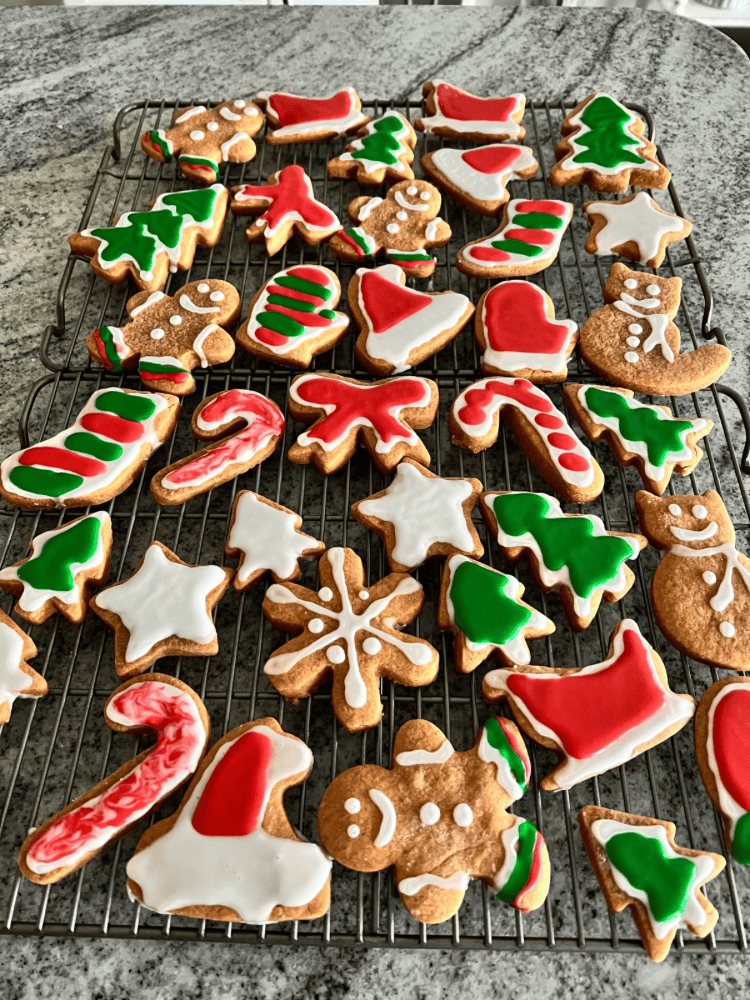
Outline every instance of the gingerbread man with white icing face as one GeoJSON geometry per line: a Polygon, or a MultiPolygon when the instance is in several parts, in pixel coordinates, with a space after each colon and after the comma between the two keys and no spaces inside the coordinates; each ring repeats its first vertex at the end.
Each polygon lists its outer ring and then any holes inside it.
{"type": "Polygon", "coordinates": [[[103,326],[87,336],[86,345],[93,362],[114,373],[137,367],[142,381],[147,388],[186,396],[195,390],[195,381],[190,373],[196,366],[206,367],[228,361],[234,354],[234,340],[223,327],[233,325],[240,315],[240,298],[235,288],[229,283],[212,278],[186,284],[171,297],[160,291],[135,293],[125,305],[131,321],[121,328],[103,326]]]}
{"type": "Polygon", "coordinates": [[[441,205],[441,195],[437,188],[424,180],[405,180],[390,188],[385,199],[365,196],[354,199],[349,206],[349,214],[354,226],[340,231],[333,236],[330,243],[332,251],[343,260],[357,263],[384,253],[389,261],[399,265],[411,277],[427,277],[435,271],[436,259],[427,249],[434,247],[442,247],[450,241],[451,229],[438,215],[441,205]]]}
{"type": "Polygon", "coordinates": [[[412,720],[401,727],[394,742],[392,771],[372,764],[355,767],[340,774],[324,793],[318,816],[319,833],[325,847],[335,860],[356,871],[375,872],[394,866],[397,889],[409,913],[422,923],[441,923],[458,911],[471,878],[481,878],[502,900],[525,912],[541,906],[549,889],[550,867],[545,841],[530,823],[506,811],[510,804],[524,795],[530,776],[530,761],[517,727],[506,719],[492,718],[485,723],[471,750],[457,753],[441,731],[427,720],[412,720]]]}

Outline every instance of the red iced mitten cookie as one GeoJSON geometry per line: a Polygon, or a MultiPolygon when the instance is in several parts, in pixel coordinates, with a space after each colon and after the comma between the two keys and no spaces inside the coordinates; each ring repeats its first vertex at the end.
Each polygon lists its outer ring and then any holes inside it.
{"type": "Polygon", "coordinates": [[[456,140],[487,141],[522,140],[526,132],[521,124],[525,108],[525,97],[520,94],[499,98],[481,98],[443,81],[435,80],[426,82],[423,86],[426,116],[416,121],[415,126],[418,130],[456,140]]]}
{"type": "Polygon", "coordinates": [[[340,178],[352,178],[362,185],[377,185],[415,177],[411,166],[416,138],[414,130],[406,118],[398,112],[391,111],[359,129],[358,138],[346,146],[345,151],[327,163],[329,176],[340,178]]]}
{"type": "Polygon", "coordinates": [[[494,144],[467,150],[458,149],[446,146],[424,155],[420,161],[426,176],[442,190],[468,209],[487,216],[496,216],[510,197],[507,188],[508,181],[531,180],[539,169],[530,147],[506,144],[494,144]]]}
{"type": "Polygon", "coordinates": [[[362,113],[360,100],[354,88],[345,88],[326,98],[312,98],[281,92],[264,91],[256,96],[257,103],[265,109],[269,128],[266,134],[266,142],[273,145],[280,144],[326,141],[345,134],[352,134],[369,121],[369,117],[362,113]]]}
{"type": "Polygon", "coordinates": [[[583,209],[591,229],[585,245],[586,252],[601,255],[615,254],[655,269],[661,265],[664,259],[666,247],[688,237],[693,229],[691,223],[680,217],[665,211],[645,192],[639,192],[619,201],[584,202],[583,209]]]}
{"type": "Polygon", "coordinates": [[[46,695],[48,688],[46,680],[25,661],[38,655],[36,645],[5,613],[0,610],[0,726],[9,720],[13,703],[18,697],[27,698],[36,698],[46,695]]]}

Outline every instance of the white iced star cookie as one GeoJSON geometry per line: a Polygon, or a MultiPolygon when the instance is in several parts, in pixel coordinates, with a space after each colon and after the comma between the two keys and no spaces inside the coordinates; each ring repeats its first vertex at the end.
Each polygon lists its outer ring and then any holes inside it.
{"type": "Polygon", "coordinates": [[[471,520],[471,514],[482,488],[480,481],[472,478],[440,478],[415,462],[406,459],[398,465],[394,479],[388,488],[353,504],[350,512],[364,526],[376,532],[384,541],[390,566],[393,571],[411,571],[433,556],[444,556],[460,553],[477,558],[483,554],[483,547],[471,520]]]}
{"type": "Polygon", "coordinates": [[[233,575],[233,570],[216,566],[195,566],[185,563],[159,541],[153,541],[133,575],[127,580],[107,588],[91,599],[90,608],[115,630],[115,667],[120,678],[128,678],[141,673],[164,655],[208,656],[218,653],[218,639],[210,611],[224,593],[233,575]]]}
{"type": "Polygon", "coordinates": [[[47,682],[26,661],[38,654],[34,642],[4,612],[0,611],[0,726],[6,723],[10,717],[12,706],[16,698],[40,697],[47,693],[47,682]]]}
{"type": "Polygon", "coordinates": [[[660,266],[664,259],[666,246],[681,241],[690,235],[693,225],[687,220],[664,210],[643,190],[619,201],[584,202],[583,209],[591,228],[585,247],[587,252],[599,255],[615,254],[655,269],[660,266]]]}

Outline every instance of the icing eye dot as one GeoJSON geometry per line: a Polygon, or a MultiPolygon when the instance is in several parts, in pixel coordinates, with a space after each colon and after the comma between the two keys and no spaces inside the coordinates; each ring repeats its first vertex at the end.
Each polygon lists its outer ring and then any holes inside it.
{"type": "Polygon", "coordinates": [[[429,201],[431,196],[429,191],[423,191],[420,195],[420,199],[424,201],[429,201]]]}
{"type": "Polygon", "coordinates": [[[345,810],[350,814],[355,814],[359,812],[361,808],[361,804],[359,799],[353,797],[346,800],[344,804],[345,810]]]}
{"type": "Polygon", "coordinates": [[[156,328],[151,331],[150,335],[152,339],[157,340],[162,339],[165,335],[165,330],[161,328],[156,328]]]}
{"type": "Polygon", "coordinates": [[[219,291],[215,291],[210,293],[210,301],[222,301],[225,296],[223,292],[219,291]]]}
{"type": "Polygon", "coordinates": [[[411,196],[412,196],[418,193],[418,188],[414,185],[412,185],[407,188],[407,192],[406,193],[411,196]]]}
{"type": "Polygon", "coordinates": [[[360,834],[360,828],[355,824],[353,824],[348,827],[347,832],[348,836],[352,839],[356,839],[360,834]]]}
{"type": "Polygon", "coordinates": [[[244,108],[246,104],[246,101],[242,100],[234,100],[233,102],[233,106],[237,108],[244,108]]]}
{"type": "Polygon", "coordinates": [[[705,519],[708,513],[706,508],[703,504],[698,504],[693,506],[691,512],[696,519],[705,519]]]}
{"type": "Polygon", "coordinates": [[[427,802],[421,807],[419,815],[423,825],[428,826],[434,825],[440,820],[440,809],[434,802],[427,802]]]}
{"type": "Polygon", "coordinates": [[[628,331],[632,334],[641,334],[643,331],[643,327],[639,324],[635,323],[628,326],[628,331]]]}
{"type": "Polygon", "coordinates": [[[661,289],[659,285],[653,284],[648,285],[646,290],[650,295],[658,297],[660,296],[661,289]]]}
{"type": "Polygon", "coordinates": [[[328,587],[322,587],[318,592],[318,596],[322,601],[327,602],[331,600],[333,596],[332,590],[328,587]]]}
{"type": "Polygon", "coordinates": [[[676,504],[670,504],[668,508],[670,514],[674,516],[681,516],[682,512],[681,508],[676,504]]]}
{"type": "Polygon", "coordinates": [[[245,108],[242,114],[249,116],[254,116],[258,114],[258,109],[251,105],[251,106],[245,108]]]}
{"type": "Polygon", "coordinates": [[[343,648],[339,646],[331,646],[327,651],[327,659],[334,664],[340,664],[344,662],[346,658],[346,654],[343,648]]]}
{"type": "Polygon", "coordinates": [[[638,283],[636,279],[629,278],[624,281],[624,287],[632,290],[637,287],[638,283]]]}
{"type": "Polygon", "coordinates": [[[461,803],[454,808],[453,815],[454,820],[459,827],[466,827],[470,826],[473,820],[473,810],[465,803],[461,803]]]}
{"type": "Polygon", "coordinates": [[[396,218],[401,221],[406,221],[408,218],[408,213],[404,211],[400,211],[396,213],[396,218]]]}
{"type": "Polygon", "coordinates": [[[633,364],[637,363],[639,359],[637,353],[631,351],[625,352],[624,358],[626,361],[633,364]]]}
{"type": "Polygon", "coordinates": [[[626,339],[626,344],[631,347],[636,347],[640,346],[640,341],[637,337],[633,336],[626,339]]]}
{"type": "Polygon", "coordinates": [[[197,288],[198,292],[204,294],[210,291],[210,285],[205,282],[201,282],[197,288]]]}
{"type": "Polygon", "coordinates": [[[720,623],[719,629],[720,633],[725,637],[729,638],[734,637],[735,633],[735,627],[732,623],[724,621],[720,623]]]}
{"type": "Polygon", "coordinates": [[[190,134],[190,139],[195,141],[199,141],[205,138],[205,133],[200,130],[193,130],[190,134]]]}
{"type": "Polygon", "coordinates": [[[711,585],[715,584],[717,578],[715,574],[711,571],[705,571],[702,575],[703,580],[706,584],[711,585]]]}
{"type": "Polygon", "coordinates": [[[378,639],[374,637],[369,637],[364,640],[362,648],[367,655],[375,655],[381,651],[382,645],[378,639]]]}
{"type": "Polygon", "coordinates": [[[170,324],[174,326],[180,325],[183,321],[181,316],[177,315],[173,315],[170,319],[170,324]]]}
{"type": "Polygon", "coordinates": [[[207,129],[212,132],[218,130],[219,126],[218,123],[214,122],[209,122],[207,125],[207,129]]]}
{"type": "Polygon", "coordinates": [[[387,232],[394,234],[398,232],[400,227],[395,223],[391,223],[386,226],[387,232]]]}
{"type": "Polygon", "coordinates": [[[323,631],[324,627],[323,621],[319,618],[312,618],[308,624],[308,628],[311,633],[317,634],[323,631]]]}

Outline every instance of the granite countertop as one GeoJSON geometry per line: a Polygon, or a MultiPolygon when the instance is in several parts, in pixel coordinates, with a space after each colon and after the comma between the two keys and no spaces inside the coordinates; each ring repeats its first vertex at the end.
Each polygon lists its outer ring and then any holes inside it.
{"type": "MultiPolygon", "coordinates": [[[[597,88],[650,107],[716,297],[715,323],[724,327],[735,359],[723,380],[745,393],[748,386],[750,187],[746,162],[750,139],[750,62],[734,43],[709,27],[670,15],[634,10],[404,8],[352,9],[134,8],[81,9],[15,8],[4,13],[0,53],[0,107],[5,126],[0,146],[0,339],[6,355],[0,374],[0,450],[4,454],[16,447],[15,423],[28,387],[43,373],[36,351],[41,331],[53,318],[56,288],[67,254],[66,236],[77,229],[90,182],[121,106],[153,95],[221,98],[274,87],[313,93],[352,83],[363,96],[418,97],[423,80],[440,76],[481,94],[523,92],[534,98],[577,99],[597,88]]],[[[747,987],[747,961],[741,956],[674,955],[661,967],[650,966],[641,955],[607,955],[239,949],[183,943],[0,938],[5,996],[10,1000],[96,996],[111,998],[187,996],[213,997],[352,996],[495,996],[499,987],[530,998],[583,994],[594,976],[598,996],[703,996],[707,980],[716,991],[747,987]]]]}

